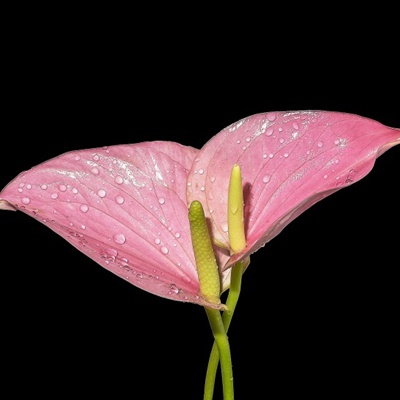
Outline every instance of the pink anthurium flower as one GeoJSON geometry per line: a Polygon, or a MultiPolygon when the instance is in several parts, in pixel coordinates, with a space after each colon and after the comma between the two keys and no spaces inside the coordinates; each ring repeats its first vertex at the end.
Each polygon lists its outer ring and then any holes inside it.
{"type": "Polygon", "coordinates": [[[21,173],[0,192],[0,209],[23,211],[65,238],[72,245],[105,268],[143,290],[170,299],[221,309],[222,305],[211,302],[202,296],[194,258],[188,219],[188,208],[193,200],[199,200],[210,223],[211,234],[222,279],[222,291],[229,287],[231,266],[239,260],[249,256],[278,234],[289,223],[312,205],[329,195],[363,178],[372,168],[377,157],[400,142],[400,130],[361,116],[346,113],[319,111],[296,111],[261,113],[247,117],[222,130],[199,150],[171,142],[156,141],[72,151],[58,156],[21,173]],[[246,248],[235,255],[230,248],[227,220],[229,178],[234,165],[241,166],[244,194],[244,217],[246,248]]]}

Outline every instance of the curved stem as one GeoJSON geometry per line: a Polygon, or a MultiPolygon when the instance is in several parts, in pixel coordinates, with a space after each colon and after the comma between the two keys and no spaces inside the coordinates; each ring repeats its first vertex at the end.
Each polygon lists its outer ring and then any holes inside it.
{"type": "Polygon", "coordinates": [[[211,326],[218,352],[221,365],[221,371],[223,390],[223,400],[234,400],[234,393],[233,376],[231,356],[229,341],[226,332],[220,311],[206,307],[205,308],[206,312],[211,326]]]}
{"type": "MultiPolygon", "coordinates": [[[[249,265],[249,259],[237,262],[232,268],[230,287],[226,303],[228,310],[223,313],[222,318],[225,331],[227,334],[240,293],[242,276],[244,269],[249,265]]],[[[218,367],[220,358],[217,343],[214,341],[210,355],[206,376],[204,391],[204,400],[212,400],[213,396],[216,374],[218,367]]]]}

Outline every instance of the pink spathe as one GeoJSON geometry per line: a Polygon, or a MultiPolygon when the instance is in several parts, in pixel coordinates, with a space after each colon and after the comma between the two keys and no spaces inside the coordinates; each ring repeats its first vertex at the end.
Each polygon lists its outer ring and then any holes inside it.
{"type": "Polygon", "coordinates": [[[377,157],[400,142],[400,130],[361,116],[345,113],[307,110],[300,111],[259,113],[245,118],[224,129],[208,141],[201,150],[167,141],[154,141],[73,151],[60,155],[21,173],[0,192],[0,209],[23,211],[47,226],[100,265],[136,286],[161,297],[218,308],[222,305],[207,302],[200,292],[191,241],[187,207],[194,200],[200,201],[211,224],[211,233],[223,282],[223,291],[229,287],[230,267],[241,258],[249,256],[278,234],[289,223],[312,205],[336,191],[360,180],[371,170],[377,157]],[[243,252],[230,258],[227,225],[228,185],[233,164],[239,164],[242,171],[245,204],[244,217],[247,245],[243,252]]]}

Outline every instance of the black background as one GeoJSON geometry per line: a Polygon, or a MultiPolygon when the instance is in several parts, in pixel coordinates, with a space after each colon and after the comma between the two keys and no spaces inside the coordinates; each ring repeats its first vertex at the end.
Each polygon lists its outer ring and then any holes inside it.
{"type": "MultiPolygon", "coordinates": [[[[267,111],[318,109],[349,112],[376,119],[387,125],[400,127],[398,66],[393,65],[393,52],[377,47],[373,33],[346,39],[324,37],[321,42],[317,32],[301,37],[293,30],[291,41],[268,29],[242,42],[230,29],[206,42],[207,24],[201,24],[195,36],[187,37],[187,27],[175,30],[168,25],[152,37],[153,24],[136,31],[119,13],[97,19],[89,13],[81,20],[78,12],[65,20],[57,13],[36,23],[26,15],[24,21],[15,20],[5,50],[3,84],[3,126],[1,130],[0,188],[4,186],[20,172],[68,150],[153,140],[172,140],[198,148],[227,125],[249,115],[267,111]]],[[[243,279],[243,289],[229,335],[231,346],[237,399],[279,398],[300,394],[323,399],[327,395],[379,393],[395,384],[394,372],[389,363],[398,359],[398,278],[400,148],[395,147],[383,155],[366,178],[315,205],[252,257],[252,262],[243,279]]],[[[0,212],[3,356],[3,381],[15,391],[58,398],[61,394],[126,398],[201,399],[205,372],[212,338],[204,310],[196,305],[169,301],[141,291],[97,265],[44,226],[22,213],[0,212]]]]}

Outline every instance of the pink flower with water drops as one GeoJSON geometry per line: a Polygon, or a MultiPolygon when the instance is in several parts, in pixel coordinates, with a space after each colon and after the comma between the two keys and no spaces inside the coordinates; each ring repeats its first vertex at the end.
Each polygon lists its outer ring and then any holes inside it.
{"type": "Polygon", "coordinates": [[[385,126],[376,121],[353,114],[321,111],[294,111],[256,114],[235,122],[214,136],[199,150],[172,142],[154,141],[72,151],[53,158],[21,173],[0,192],[0,209],[22,211],[50,228],[87,256],[105,268],[141,289],[165,298],[217,308],[223,307],[205,299],[201,292],[192,246],[188,216],[188,207],[193,200],[200,200],[210,224],[211,235],[222,280],[222,291],[229,287],[231,266],[237,261],[251,255],[275,236],[294,219],[314,204],[331,194],[363,178],[372,168],[377,157],[400,142],[400,129],[385,126]],[[243,251],[232,255],[229,240],[227,218],[229,176],[235,164],[241,166],[244,195],[244,225],[247,245],[243,251]]]}

